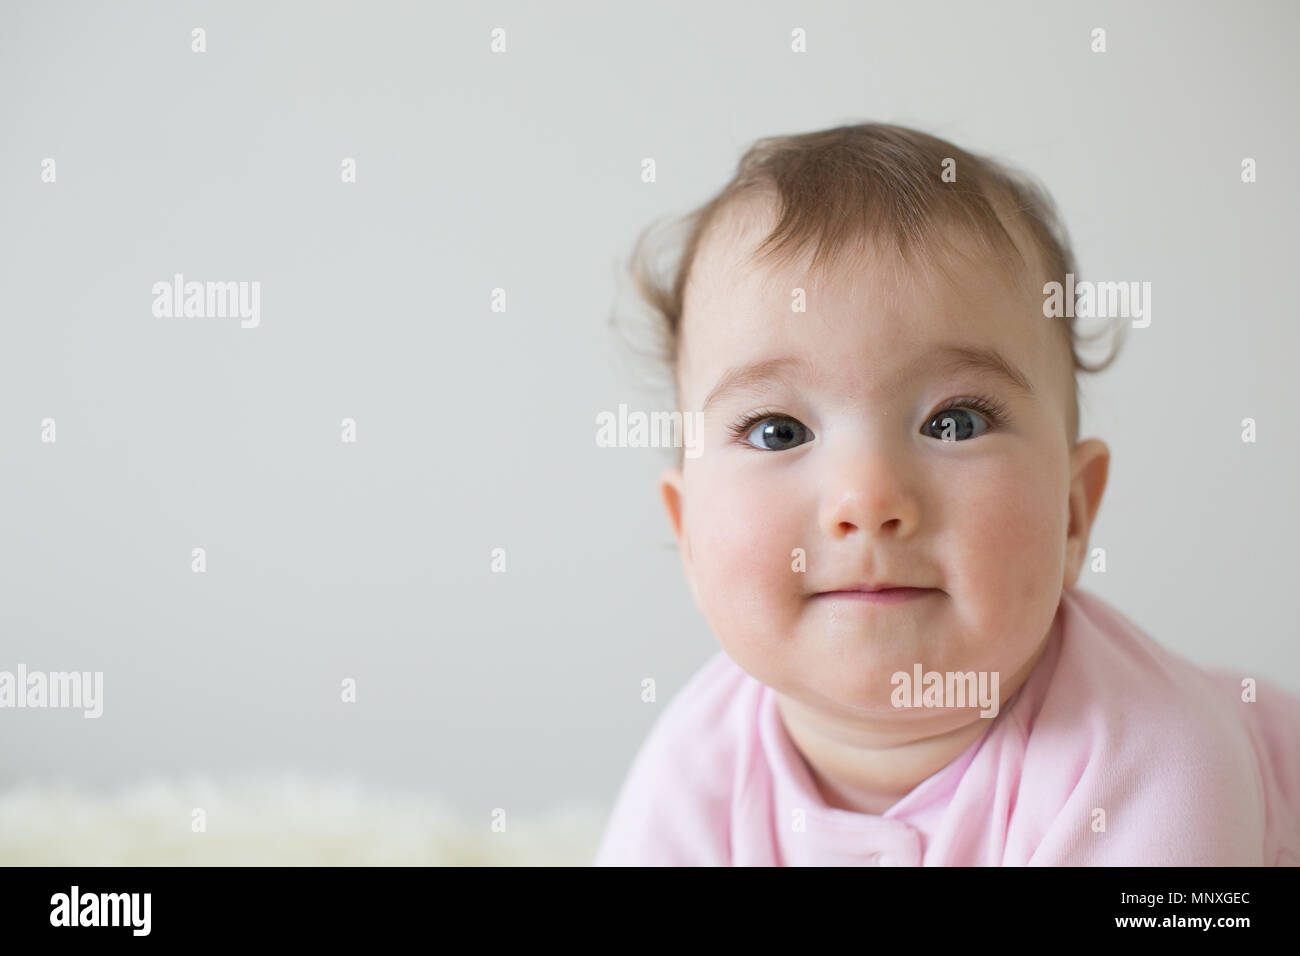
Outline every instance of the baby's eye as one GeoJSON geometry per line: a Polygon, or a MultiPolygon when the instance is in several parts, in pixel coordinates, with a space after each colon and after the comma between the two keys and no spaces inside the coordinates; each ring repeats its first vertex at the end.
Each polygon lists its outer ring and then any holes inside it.
{"type": "Polygon", "coordinates": [[[980,414],[970,409],[962,407],[950,407],[937,412],[922,428],[922,433],[945,441],[961,441],[981,434],[990,427],[988,421],[980,414]]]}
{"type": "Polygon", "coordinates": [[[740,430],[745,440],[755,447],[765,450],[780,451],[795,447],[813,439],[813,433],[800,422],[787,416],[768,416],[760,420],[750,429],[748,423],[742,424],[740,430]]]}

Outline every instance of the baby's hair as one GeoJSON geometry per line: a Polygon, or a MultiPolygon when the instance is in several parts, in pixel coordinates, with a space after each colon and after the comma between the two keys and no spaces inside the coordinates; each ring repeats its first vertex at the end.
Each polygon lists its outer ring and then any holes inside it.
{"type": "MultiPolygon", "coordinates": [[[[812,269],[825,268],[840,255],[873,240],[894,251],[898,260],[950,275],[944,260],[966,257],[954,237],[974,238],[982,255],[995,260],[1016,288],[1041,295],[1046,281],[1066,282],[1066,274],[1078,275],[1068,235],[1046,190],[1033,178],[990,158],[972,154],[942,139],[902,126],[866,123],[795,135],[758,139],[742,157],[734,176],[716,196],[671,225],[685,237],[664,268],[654,266],[665,245],[656,222],[639,235],[627,266],[638,294],[655,316],[655,357],[668,371],[679,399],[678,365],[684,299],[692,265],[708,229],[746,198],[776,199],[778,223],[751,255],[757,261],[791,262],[812,248],[812,269]]],[[[1123,337],[1123,325],[1107,358],[1091,365],[1081,357],[1079,346],[1112,331],[1104,326],[1088,336],[1080,334],[1072,316],[1050,320],[1062,324],[1072,359],[1074,383],[1069,432],[1071,444],[1078,440],[1080,391],[1077,372],[1100,373],[1115,360],[1123,337]]]]}

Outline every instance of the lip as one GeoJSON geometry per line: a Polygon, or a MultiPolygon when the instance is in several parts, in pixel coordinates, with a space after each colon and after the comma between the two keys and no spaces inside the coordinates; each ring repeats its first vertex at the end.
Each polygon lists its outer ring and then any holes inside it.
{"type": "Polygon", "coordinates": [[[938,593],[938,589],[927,588],[885,586],[873,589],[855,589],[821,592],[815,595],[816,598],[829,598],[881,604],[896,604],[918,599],[938,593]]]}

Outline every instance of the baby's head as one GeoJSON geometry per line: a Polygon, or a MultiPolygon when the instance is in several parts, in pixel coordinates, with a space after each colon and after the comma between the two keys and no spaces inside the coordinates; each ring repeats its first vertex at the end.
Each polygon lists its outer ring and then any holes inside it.
{"type": "Polygon", "coordinates": [[[916,721],[938,729],[955,716],[893,709],[890,676],[898,671],[998,672],[1005,698],[1020,684],[1047,638],[1063,590],[1077,582],[1107,475],[1108,449],[1098,440],[1079,441],[1077,372],[1103,369],[1081,359],[1073,319],[1044,316],[1044,285],[1076,270],[1050,198],[1030,180],[934,137],[899,127],[868,124],[760,141],[745,155],[731,184],[686,220],[687,237],[674,273],[657,282],[648,267],[645,236],[633,259],[637,282],[660,316],[680,410],[703,413],[700,446],[663,474],[661,489],[693,596],[722,646],[742,669],[785,696],[839,716],[916,721]],[[895,604],[831,593],[886,585],[927,590],[895,604]]]}

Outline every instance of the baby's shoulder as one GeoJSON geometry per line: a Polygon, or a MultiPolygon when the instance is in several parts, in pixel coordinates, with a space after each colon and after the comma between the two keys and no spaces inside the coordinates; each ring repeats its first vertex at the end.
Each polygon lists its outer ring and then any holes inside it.
{"type": "Polygon", "coordinates": [[[1075,741],[1073,763],[1099,805],[1125,806],[1153,836],[1170,830],[1188,837],[1200,833],[1206,846],[1211,831],[1221,832],[1224,855],[1234,848],[1247,852],[1243,862],[1256,862],[1248,847],[1264,845],[1263,862],[1270,863],[1300,851],[1300,728],[1300,699],[1266,682],[1247,681],[1246,675],[1206,668],[1163,646],[1130,619],[1097,597],[1074,591],[1070,619],[1058,666],[1035,726],[1044,741],[1075,741]]]}
{"type": "Polygon", "coordinates": [[[1300,696],[1273,683],[1239,671],[1216,668],[1206,671],[1206,676],[1226,700],[1234,701],[1232,707],[1250,742],[1250,753],[1254,760],[1254,778],[1266,808],[1265,864],[1300,866],[1300,696]]]}
{"type": "Polygon", "coordinates": [[[1089,713],[1112,741],[1130,744],[1129,749],[1174,755],[1188,748],[1205,754],[1207,746],[1230,754],[1241,750],[1249,738],[1239,695],[1217,675],[1162,644],[1127,616],[1094,595],[1074,589],[1070,622],[1052,690],[1057,703],[1080,714],[1089,713]]]}
{"type": "Polygon", "coordinates": [[[596,865],[725,865],[730,861],[729,820],[738,755],[754,744],[759,684],[720,650],[707,660],[668,701],[639,748],[621,788],[596,859],[596,865]]]}
{"type": "Polygon", "coordinates": [[[759,684],[720,650],[702,664],[670,699],[654,723],[640,751],[644,759],[660,759],[682,770],[707,770],[709,779],[718,779],[723,768],[730,769],[742,740],[755,732],[759,684]]]}

